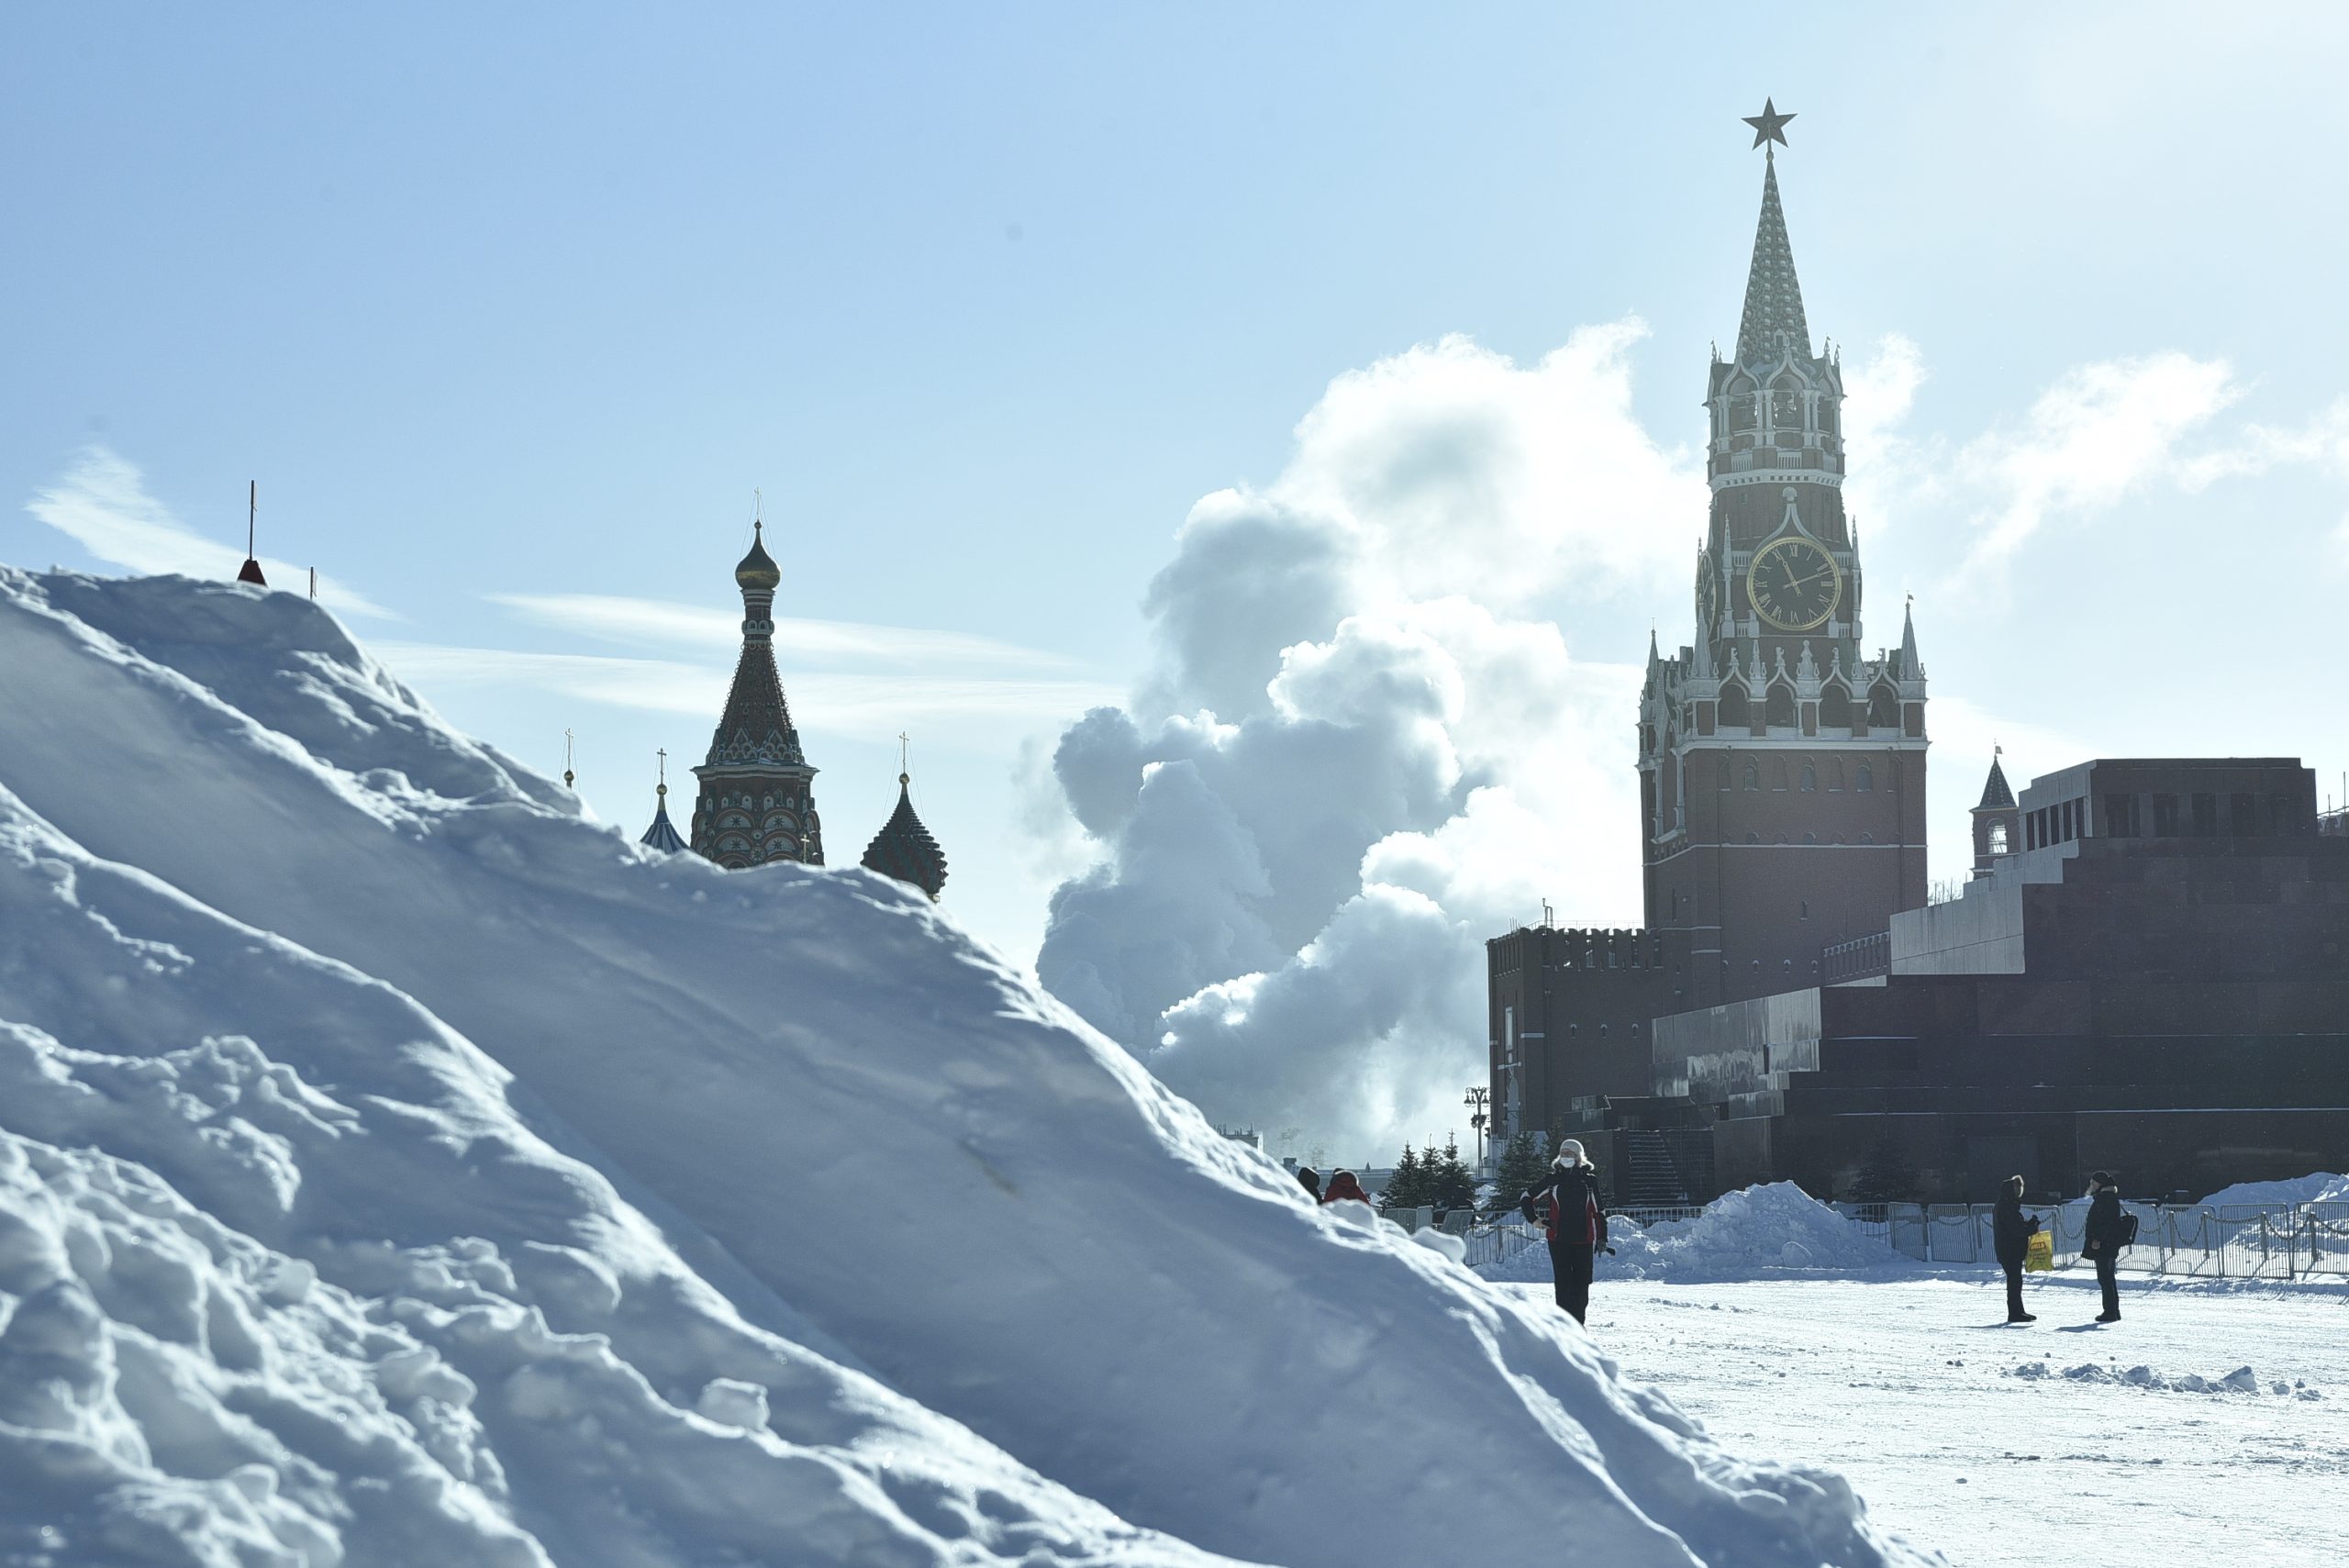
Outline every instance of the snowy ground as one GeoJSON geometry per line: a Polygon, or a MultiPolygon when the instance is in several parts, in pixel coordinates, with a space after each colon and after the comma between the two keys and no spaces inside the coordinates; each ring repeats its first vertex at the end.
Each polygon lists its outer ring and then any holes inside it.
{"type": "MultiPolygon", "coordinates": [[[[2029,1285],[2037,1325],[2008,1329],[1996,1281],[1931,1277],[1673,1284],[1601,1278],[1593,1299],[1590,1332],[1630,1380],[1652,1382],[1731,1448],[1757,1458],[1798,1458],[1846,1474],[1881,1528],[1943,1551],[1957,1568],[2064,1563],[2087,1568],[2136,1568],[2144,1564],[2340,1564],[2349,1558],[2349,1297],[2335,1287],[2223,1287],[2123,1279],[2123,1322],[2099,1329],[2093,1278],[2083,1273],[2029,1285]],[[2249,1364],[2259,1392],[2193,1392],[2173,1386],[2195,1376],[2213,1383],[2249,1364]],[[2152,1387],[2117,1380],[2139,1365],[2151,1370],[2152,1387]]],[[[1548,1285],[1503,1285],[1546,1301],[1548,1285]]]]}

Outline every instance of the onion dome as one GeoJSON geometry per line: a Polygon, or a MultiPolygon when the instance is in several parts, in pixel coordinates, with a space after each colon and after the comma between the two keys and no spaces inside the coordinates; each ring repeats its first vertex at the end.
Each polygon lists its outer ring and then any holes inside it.
{"type": "Polygon", "coordinates": [[[900,799],[894,813],[869,845],[861,862],[865,868],[921,888],[933,901],[939,897],[947,875],[946,860],[939,844],[916,814],[909,798],[909,773],[900,773],[900,799]]]}
{"type": "Polygon", "coordinates": [[[738,565],[735,574],[739,586],[744,590],[763,590],[771,592],[780,585],[781,574],[780,567],[763,549],[761,525],[754,523],[754,541],[750,550],[738,565]]]}
{"type": "Polygon", "coordinates": [[[665,754],[664,751],[660,753],[662,761],[662,778],[656,788],[656,812],[653,820],[640,839],[640,843],[666,852],[679,852],[686,851],[689,846],[674,828],[666,812],[665,754]]]}

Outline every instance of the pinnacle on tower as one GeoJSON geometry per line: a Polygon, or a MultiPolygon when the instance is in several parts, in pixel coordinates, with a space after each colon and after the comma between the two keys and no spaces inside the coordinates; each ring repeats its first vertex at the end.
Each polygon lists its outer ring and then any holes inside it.
{"type": "Polygon", "coordinates": [[[1913,601],[1904,610],[1904,630],[1895,672],[1897,680],[1907,681],[1920,679],[1923,673],[1918,650],[1916,635],[1913,624],[1913,601]]]}
{"type": "Polygon", "coordinates": [[[1994,754],[1994,759],[1987,775],[1982,796],[1975,810],[1979,811],[2012,808],[2018,804],[1998,757],[1994,754]]]}
{"type": "Polygon", "coordinates": [[[1738,340],[1738,362],[1748,365],[1774,360],[1788,349],[1799,359],[1810,358],[1810,345],[1800,290],[1785,224],[1776,174],[1774,154],[1765,152],[1765,180],[1738,340]]]}

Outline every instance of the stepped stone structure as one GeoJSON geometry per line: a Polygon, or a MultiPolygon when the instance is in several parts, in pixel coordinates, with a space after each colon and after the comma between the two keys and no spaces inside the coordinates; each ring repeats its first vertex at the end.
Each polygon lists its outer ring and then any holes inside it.
{"type": "Polygon", "coordinates": [[[2110,1168],[2134,1194],[2200,1195],[2225,1184],[2344,1168],[2349,1150],[2349,839],[2319,832],[2313,773],[2293,759],[2105,759],[2038,778],[2014,804],[2021,839],[1954,899],[1893,917],[1886,973],[1661,1018],[1653,1023],[1652,1105],[1676,1104],[1709,1140],[1716,1188],[1787,1178],[1821,1195],[1838,1191],[1877,1141],[1889,1138],[1922,1176],[1926,1200],[1984,1201],[2006,1175],[2021,1173],[2032,1191],[2074,1190],[2084,1171],[2110,1168]]]}

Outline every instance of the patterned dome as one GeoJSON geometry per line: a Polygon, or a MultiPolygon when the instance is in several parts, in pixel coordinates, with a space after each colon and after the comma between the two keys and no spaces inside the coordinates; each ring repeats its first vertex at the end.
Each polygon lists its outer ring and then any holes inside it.
{"type": "Polygon", "coordinates": [[[772,591],[780,585],[781,574],[779,566],[763,549],[761,526],[754,523],[754,541],[750,550],[738,565],[735,574],[739,586],[745,590],[761,589],[772,591]]]}
{"type": "Polygon", "coordinates": [[[916,814],[909,798],[909,774],[900,773],[900,798],[895,812],[869,845],[861,862],[868,869],[923,889],[933,901],[939,897],[947,875],[946,860],[940,846],[916,814]]]}

